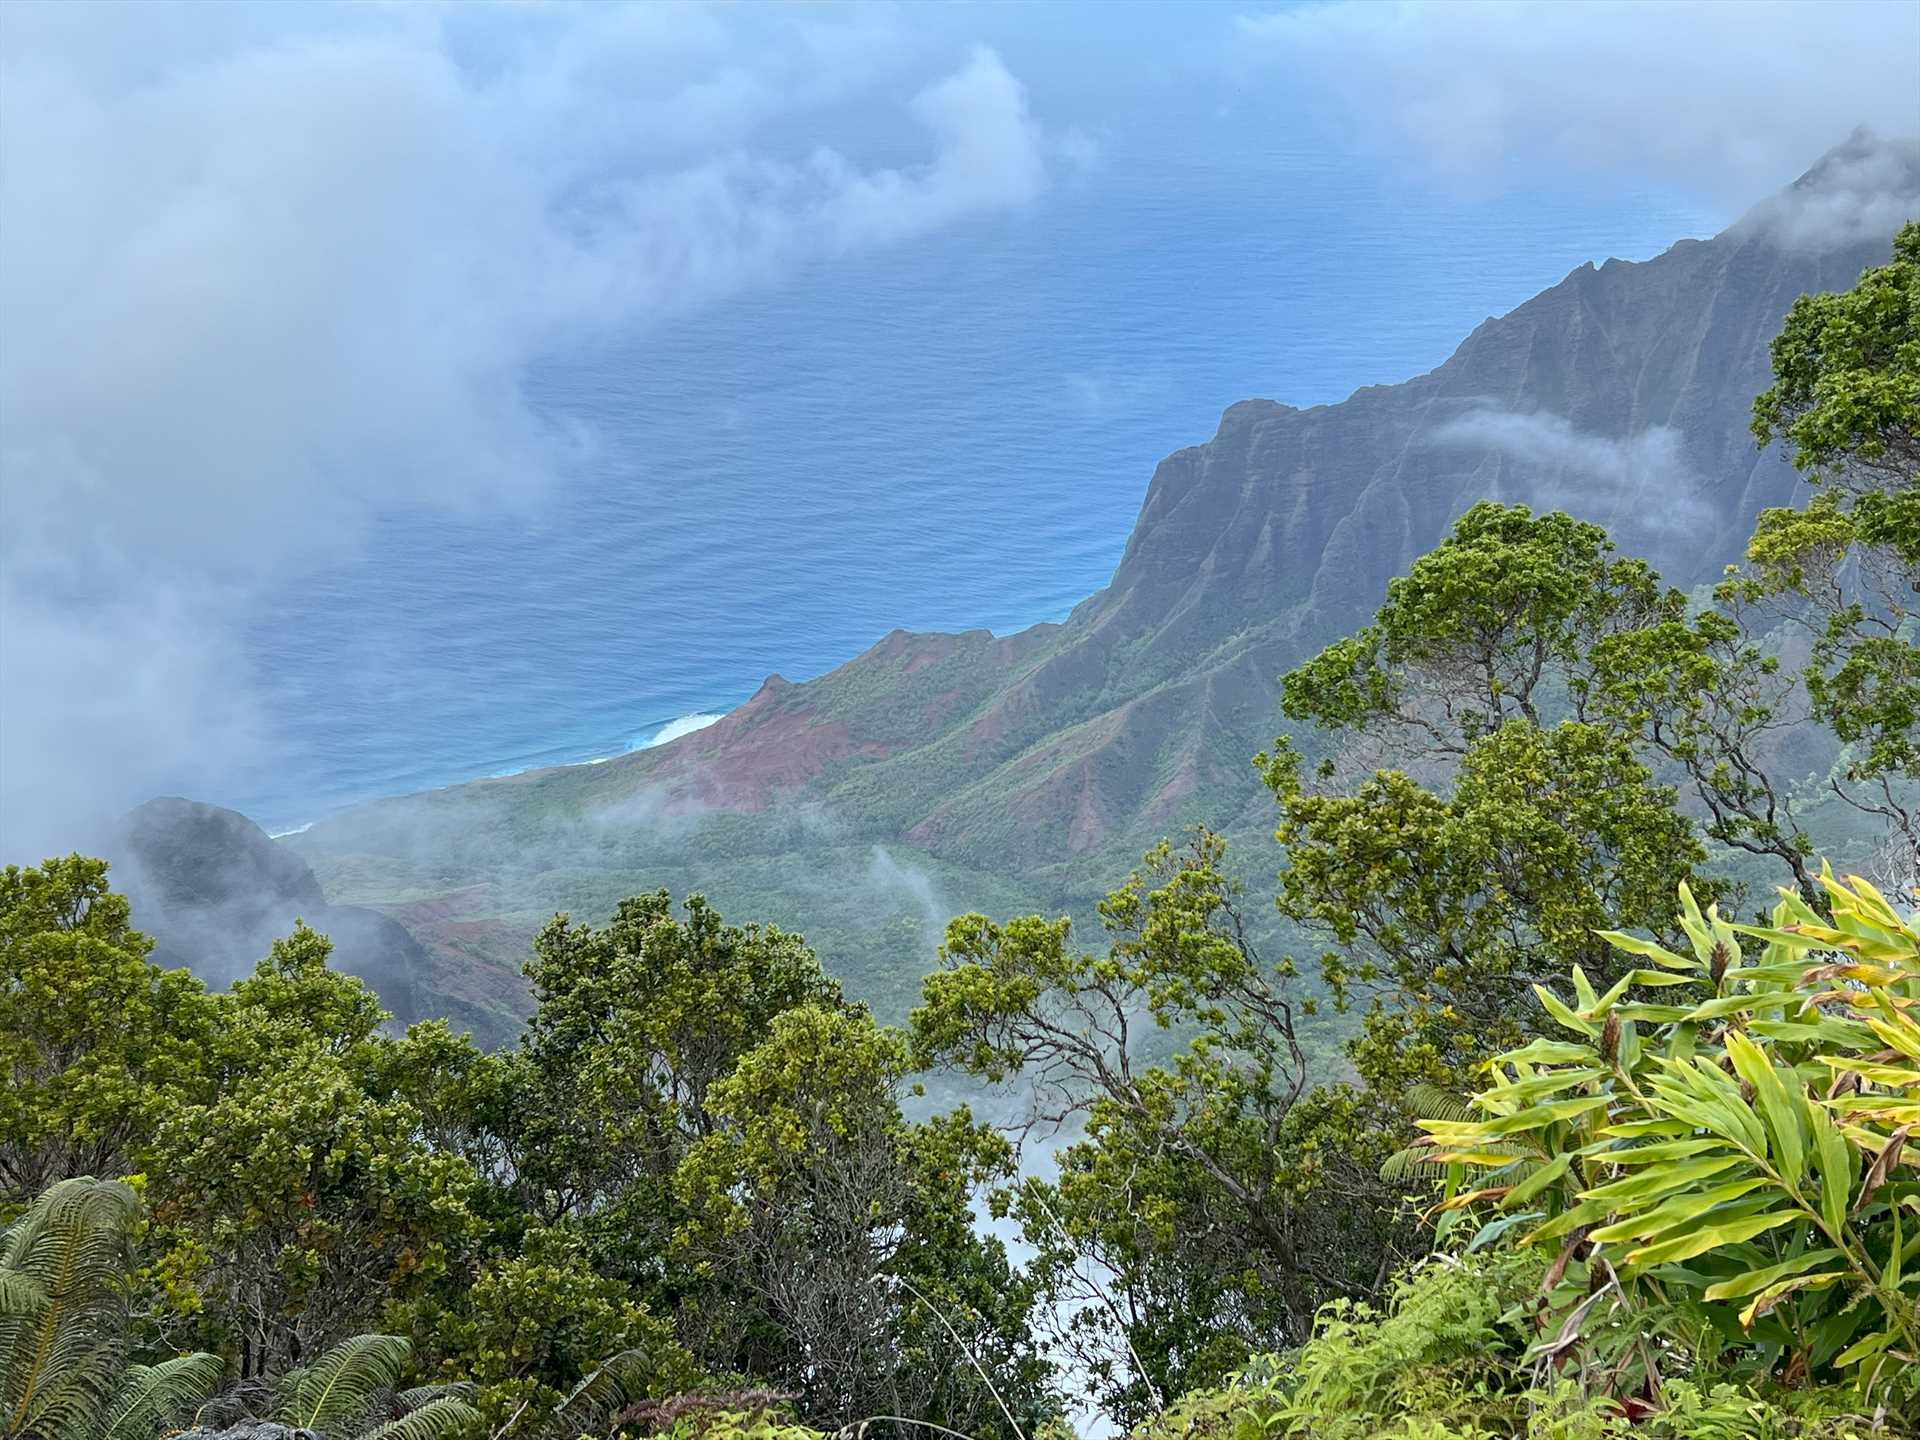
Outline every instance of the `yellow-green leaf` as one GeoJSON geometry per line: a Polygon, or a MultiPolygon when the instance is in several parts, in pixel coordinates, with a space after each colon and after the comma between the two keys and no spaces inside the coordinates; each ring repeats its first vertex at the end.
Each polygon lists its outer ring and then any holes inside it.
{"type": "Polygon", "coordinates": [[[1593,1232],[1591,1238],[1602,1243],[1633,1239],[1650,1239],[1688,1222],[1721,1205],[1728,1204],[1769,1183],[1764,1176],[1748,1176],[1707,1190],[1674,1196],[1650,1210],[1623,1219],[1593,1232]]]}
{"type": "Polygon", "coordinates": [[[1708,1287],[1704,1293],[1706,1300],[1737,1299],[1757,1292],[1785,1278],[1841,1258],[1843,1252],[1832,1248],[1819,1248],[1775,1265],[1747,1272],[1708,1287]]]}
{"type": "Polygon", "coordinates": [[[1577,1015],[1543,986],[1537,984],[1532,987],[1537,997],[1550,1016],[1564,1027],[1592,1038],[1599,1038],[1600,1028],[1577,1015]]]}
{"type": "Polygon", "coordinates": [[[1601,1109],[1611,1103],[1608,1095],[1593,1095],[1530,1106],[1513,1114],[1498,1116],[1478,1125],[1478,1134],[1489,1137],[1502,1136],[1533,1131],[1601,1109]]]}
{"type": "Polygon", "coordinates": [[[1697,959],[1681,956],[1650,940],[1645,940],[1619,931],[1598,931],[1599,937],[1620,950],[1652,960],[1657,964],[1673,970],[1697,972],[1703,967],[1697,959]]]}
{"type": "Polygon", "coordinates": [[[1894,1088],[1920,1088],[1920,1071],[1851,1057],[1822,1056],[1818,1059],[1833,1069],[1855,1073],[1872,1082],[1894,1088]]]}
{"type": "Polygon", "coordinates": [[[1695,1137],[1654,1143],[1650,1145],[1608,1148],[1603,1144],[1587,1148],[1586,1155],[1602,1163],[1619,1167],[1667,1163],[1688,1158],[1709,1150],[1724,1149],[1724,1142],[1710,1137],[1695,1137]]]}
{"type": "Polygon", "coordinates": [[[1800,1003],[1800,996],[1793,991],[1776,990],[1729,995],[1707,1000],[1687,1012],[1686,1018],[1694,1022],[1768,1008],[1779,1008],[1800,1003]]]}
{"type": "Polygon", "coordinates": [[[1637,1266],[1661,1264],[1687,1259],[1721,1247],[1740,1243],[1799,1218],[1798,1211],[1782,1210],[1755,1216],[1749,1216],[1717,1224],[1704,1225],[1686,1234],[1629,1252],[1626,1258],[1628,1264],[1637,1266]]]}
{"type": "Polygon", "coordinates": [[[1725,1041],[1729,1057],[1742,1079],[1752,1086],[1768,1131],[1776,1161],[1787,1184],[1796,1189],[1805,1172],[1805,1139],[1802,1128],[1805,1106],[1798,1098],[1789,1095],[1767,1055],[1745,1036],[1737,1032],[1729,1032],[1725,1041]]]}
{"type": "Polygon", "coordinates": [[[1832,1364],[1839,1368],[1847,1368],[1883,1351],[1893,1343],[1896,1337],[1889,1331],[1880,1331],[1865,1337],[1836,1356],[1832,1364]]]}
{"type": "Polygon", "coordinates": [[[1602,1202],[1617,1207],[1691,1187],[1699,1181],[1718,1175],[1742,1160],[1737,1154],[1723,1153],[1668,1167],[1654,1167],[1626,1178],[1608,1182],[1582,1193],[1581,1199],[1602,1202]]]}
{"type": "Polygon", "coordinates": [[[1844,1277],[1847,1271],[1837,1270],[1793,1277],[1770,1286],[1756,1295],[1740,1314],[1740,1322],[1743,1328],[1750,1327],[1755,1319],[1771,1310],[1781,1299],[1801,1289],[1823,1288],[1844,1277]]]}

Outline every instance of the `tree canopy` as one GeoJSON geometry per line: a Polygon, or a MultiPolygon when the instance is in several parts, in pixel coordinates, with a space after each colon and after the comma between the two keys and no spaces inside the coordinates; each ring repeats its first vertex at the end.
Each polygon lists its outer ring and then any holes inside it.
{"type": "Polygon", "coordinates": [[[1920,653],[1914,635],[1916,577],[1920,577],[1920,221],[1911,221],[1895,237],[1892,263],[1867,271],[1850,291],[1800,297],[1771,348],[1775,383],[1754,401],[1753,433],[1762,445],[1780,440],[1817,490],[1805,508],[1763,510],[1748,550],[1748,567],[1722,587],[1729,602],[1751,605],[1803,627],[1812,647],[1804,677],[1814,713],[1848,748],[1829,783],[1835,794],[1886,822],[1900,837],[1911,869],[1920,850],[1910,779],[1920,754],[1920,653]]]}

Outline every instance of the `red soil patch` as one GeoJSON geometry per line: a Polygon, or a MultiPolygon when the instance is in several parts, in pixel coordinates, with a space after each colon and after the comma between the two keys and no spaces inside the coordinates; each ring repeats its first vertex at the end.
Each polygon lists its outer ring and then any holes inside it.
{"type": "Polygon", "coordinates": [[[1091,765],[1083,761],[1080,767],[1079,782],[1068,839],[1070,849],[1077,854],[1097,847],[1105,838],[1108,826],[1099,809],[1091,765]]]}
{"type": "Polygon", "coordinates": [[[372,905],[368,907],[384,913],[410,930],[444,921],[469,913],[479,904],[490,898],[493,887],[487,884],[480,884],[405,903],[372,905]]]}
{"type": "Polygon", "coordinates": [[[668,745],[650,772],[650,780],[669,787],[664,809],[670,814],[713,808],[742,813],[762,813],[782,796],[803,789],[832,762],[850,757],[884,758],[888,748],[874,742],[855,742],[844,722],[827,718],[801,696],[801,689],[776,675],[770,676],[753,698],[718,722],[668,745]]]}

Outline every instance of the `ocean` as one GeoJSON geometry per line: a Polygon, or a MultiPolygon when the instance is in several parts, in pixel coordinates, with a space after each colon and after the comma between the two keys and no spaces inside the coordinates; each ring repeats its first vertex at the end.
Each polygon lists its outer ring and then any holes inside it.
{"type": "Polygon", "coordinates": [[[804,680],[851,658],[892,628],[1009,630],[1060,617],[1110,578],[1156,462],[1175,449],[1207,440],[1226,405],[1252,396],[1311,406],[1436,367],[1483,318],[1509,310],[1588,260],[1648,258],[1682,236],[1711,234],[1729,219],[1669,193],[1450,196],[1398,181],[1318,147],[1189,136],[1156,152],[1131,145],[1070,176],[1026,210],[984,218],[891,249],[822,262],[588,354],[552,355],[526,383],[542,412],[593,437],[592,462],[528,509],[503,515],[394,508],[352,557],[291,579],[254,613],[245,646],[272,729],[267,754],[212,796],[280,832],[368,798],[620,753],[744,701],[770,672],[804,680]]]}

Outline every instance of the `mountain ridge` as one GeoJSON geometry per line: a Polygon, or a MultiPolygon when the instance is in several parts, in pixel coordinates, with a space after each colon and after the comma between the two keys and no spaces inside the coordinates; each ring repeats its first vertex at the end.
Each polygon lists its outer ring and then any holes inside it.
{"type": "MultiPolygon", "coordinates": [[[[707,728],[601,764],[539,771],[356,808],[284,841],[312,863],[332,897],[385,907],[446,964],[515,965],[537,917],[563,907],[587,915],[655,882],[735,894],[761,917],[856,937],[860,925],[809,887],[857,882],[868,850],[901,850],[972,902],[997,899],[1080,912],[1153,838],[1200,819],[1241,838],[1266,829],[1267,802],[1248,761],[1277,728],[1278,676],[1325,642],[1366,623],[1390,579],[1441,538],[1454,517],[1483,497],[1565,510],[1602,524],[1684,587],[1708,582],[1739,554],[1759,509],[1792,502],[1802,483],[1779,453],[1756,451],[1747,428],[1751,397],[1768,382],[1768,344],[1798,294],[1845,287],[1886,256],[1893,212],[1920,213],[1920,143],[1855,136],[1714,238],[1682,241],[1649,260],[1587,263],[1503,316],[1489,317],[1433,371],[1305,409],[1258,398],[1228,405],[1211,440],[1173,452],[1156,467],[1113,579],[1061,621],[1006,634],[894,631],[829,673],[797,684],[771,675],[750,700],[707,728]],[[500,939],[449,950],[447,906],[459,924],[497,928],[500,939]],[[431,923],[408,907],[439,906],[431,923]]],[[[863,976],[924,959],[866,955],[841,962],[863,976]]]]}

